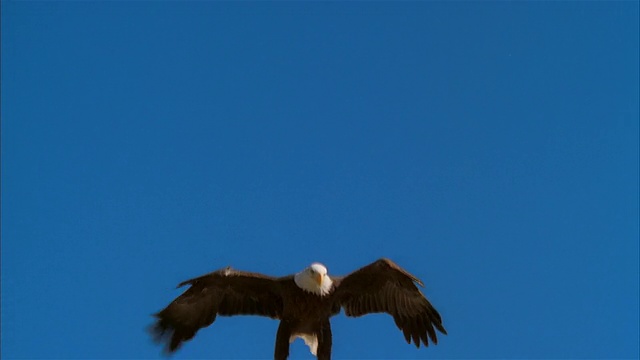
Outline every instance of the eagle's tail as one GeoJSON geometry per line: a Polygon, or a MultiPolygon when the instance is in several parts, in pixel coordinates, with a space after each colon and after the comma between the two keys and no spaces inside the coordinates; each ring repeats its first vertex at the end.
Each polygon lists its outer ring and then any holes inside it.
{"type": "Polygon", "coordinates": [[[317,355],[318,341],[317,335],[315,334],[295,334],[290,337],[290,343],[291,343],[297,338],[301,338],[309,348],[310,352],[315,356],[317,355]]]}

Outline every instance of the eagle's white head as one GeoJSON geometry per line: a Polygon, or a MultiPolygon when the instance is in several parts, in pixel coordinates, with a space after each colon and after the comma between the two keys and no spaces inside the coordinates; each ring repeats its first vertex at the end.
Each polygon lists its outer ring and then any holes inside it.
{"type": "Polygon", "coordinates": [[[329,294],[333,283],[330,277],[328,276],[326,267],[319,263],[314,263],[302,271],[294,275],[294,280],[297,286],[305,291],[322,296],[329,294]]]}

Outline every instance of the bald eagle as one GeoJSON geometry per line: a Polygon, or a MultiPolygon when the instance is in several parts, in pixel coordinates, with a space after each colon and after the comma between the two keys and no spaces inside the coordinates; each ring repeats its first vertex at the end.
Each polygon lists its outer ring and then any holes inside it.
{"type": "Polygon", "coordinates": [[[413,342],[419,349],[421,341],[427,347],[430,339],[433,344],[437,344],[436,329],[443,334],[447,334],[439,314],[416,286],[424,286],[422,282],[389,259],[380,259],[344,277],[329,277],[325,266],[315,262],[299,273],[282,277],[274,277],[236,270],[228,267],[181,283],[177,286],[191,285],[186,291],[174,300],[164,309],[154,315],[157,320],[151,327],[151,333],[155,341],[164,344],[166,352],[173,353],[186,341],[192,339],[198,330],[212,324],[217,316],[258,315],[280,320],[275,343],[274,360],[288,359],[290,343],[297,338],[303,339],[312,354],[321,360],[330,360],[332,341],[330,318],[344,309],[346,316],[357,317],[371,313],[387,313],[392,316],[398,328],[403,332],[407,343],[413,342]]]}

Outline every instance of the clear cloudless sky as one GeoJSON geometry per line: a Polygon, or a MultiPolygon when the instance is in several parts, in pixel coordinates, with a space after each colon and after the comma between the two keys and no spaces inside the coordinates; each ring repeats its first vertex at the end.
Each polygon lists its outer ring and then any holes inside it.
{"type": "MultiPolygon", "coordinates": [[[[154,314],[181,292],[173,287],[180,281],[226,266],[275,275],[295,273],[315,260],[326,264],[331,274],[346,274],[381,257],[391,258],[426,282],[424,292],[440,311],[449,334],[427,349],[409,346],[388,315],[372,315],[355,319],[339,315],[333,321],[335,359],[426,358],[639,358],[638,162],[639,132],[639,1],[481,2],[34,2],[2,1],[2,359],[161,358],[161,350],[145,332],[154,314]]],[[[266,359],[272,357],[277,321],[256,317],[220,318],[183,347],[174,358],[266,359]]],[[[291,359],[311,357],[300,340],[292,345],[291,359]]]]}

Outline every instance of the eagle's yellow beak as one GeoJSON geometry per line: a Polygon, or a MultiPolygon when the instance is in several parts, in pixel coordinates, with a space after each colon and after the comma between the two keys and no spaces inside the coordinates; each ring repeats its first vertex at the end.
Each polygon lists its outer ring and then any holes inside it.
{"type": "Polygon", "coordinates": [[[317,273],[316,276],[315,280],[316,280],[319,286],[322,284],[323,275],[319,273],[317,273]]]}

